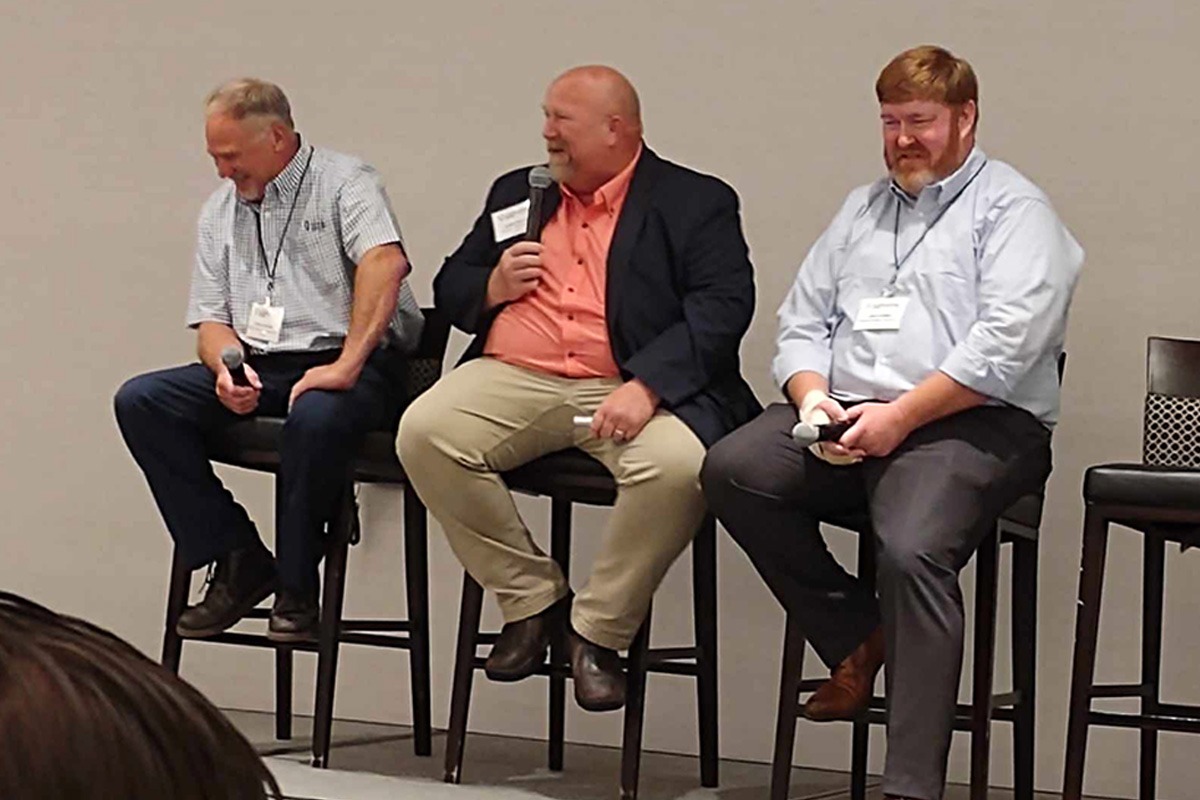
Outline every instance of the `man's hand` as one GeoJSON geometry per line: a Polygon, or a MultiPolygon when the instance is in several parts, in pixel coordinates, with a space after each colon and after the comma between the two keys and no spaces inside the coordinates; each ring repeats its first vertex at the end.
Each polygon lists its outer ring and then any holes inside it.
{"type": "Polygon", "coordinates": [[[361,369],[355,369],[340,360],[329,364],[310,368],[293,387],[289,397],[288,406],[289,412],[297,399],[305,392],[312,389],[317,389],[333,391],[344,391],[353,387],[358,379],[361,369]]]}
{"type": "Polygon", "coordinates": [[[617,443],[629,442],[637,436],[654,414],[660,400],[656,393],[636,378],[615,389],[602,403],[593,416],[591,431],[596,438],[611,438],[617,443]]]}
{"type": "Polygon", "coordinates": [[[880,457],[889,455],[915,428],[908,417],[896,402],[883,403],[867,402],[851,407],[846,414],[855,424],[840,438],[840,444],[851,450],[859,450],[869,456],[880,457]]]}
{"type": "Polygon", "coordinates": [[[498,263],[490,275],[487,288],[487,307],[491,308],[504,303],[514,301],[536,288],[544,271],[541,256],[543,248],[541,242],[529,241],[521,241],[512,245],[503,252],[498,263]]]}
{"type": "MultiPolygon", "coordinates": [[[[847,412],[838,402],[819,389],[806,394],[799,408],[799,416],[801,421],[814,425],[822,425],[831,422],[843,422],[849,419],[847,412]]],[[[813,454],[834,465],[845,465],[857,462],[864,454],[861,450],[848,448],[839,442],[816,442],[809,447],[813,454]]]]}
{"type": "Polygon", "coordinates": [[[262,387],[261,382],[257,374],[248,363],[242,365],[250,386],[239,386],[235,384],[227,367],[222,363],[218,362],[217,377],[215,387],[215,391],[221,403],[232,412],[241,415],[249,414],[257,407],[262,387]]]}

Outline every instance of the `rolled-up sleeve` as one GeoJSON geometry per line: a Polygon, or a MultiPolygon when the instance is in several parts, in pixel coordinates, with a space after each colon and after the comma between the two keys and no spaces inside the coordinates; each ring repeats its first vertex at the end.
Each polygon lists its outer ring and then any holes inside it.
{"type": "Polygon", "coordinates": [[[376,246],[395,243],[404,249],[400,229],[381,179],[375,169],[363,164],[356,173],[340,189],[337,203],[343,247],[346,254],[355,264],[360,263],[366,252],[376,246]]]}
{"type": "Polygon", "coordinates": [[[1032,366],[1050,349],[1060,345],[1065,336],[1067,312],[1084,254],[1048,204],[1042,198],[1018,198],[1001,211],[981,247],[977,317],[966,335],[940,366],[941,371],[959,383],[988,396],[1005,402],[1012,399],[1014,390],[1032,366]]]}

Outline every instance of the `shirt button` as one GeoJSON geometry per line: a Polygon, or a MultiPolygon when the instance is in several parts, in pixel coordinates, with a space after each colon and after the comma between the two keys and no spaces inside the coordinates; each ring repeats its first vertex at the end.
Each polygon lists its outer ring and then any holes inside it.
{"type": "Polygon", "coordinates": [[[585,229],[587,229],[589,226],[587,222],[583,222],[581,227],[585,229]]]}
{"type": "Polygon", "coordinates": [[[573,293],[575,292],[575,288],[573,287],[568,287],[568,289],[567,289],[569,293],[573,293]]]}
{"type": "Polygon", "coordinates": [[[576,354],[572,351],[568,351],[567,353],[567,357],[570,358],[574,358],[576,354]]]}
{"type": "Polygon", "coordinates": [[[574,321],[575,317],[573,314],[568,314],[566,318],[570,321],[574,321]]]}
{"type": "Polygon", "coordinates": [[[577,260],[577,264],[581,266],[584,264],[584,259],[580,258],[578,259],[577,260]]]}

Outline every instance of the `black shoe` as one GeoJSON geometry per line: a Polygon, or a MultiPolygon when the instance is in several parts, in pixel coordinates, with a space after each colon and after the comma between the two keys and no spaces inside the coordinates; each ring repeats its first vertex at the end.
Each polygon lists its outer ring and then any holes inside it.
{"type": "Polygon", "coordinates": [[[234,551],[216,561],[212,579],[201,602],[186,609],[180,616],[176,625],[177,634],[186,638],[195,638],[215,635],[231,627],[275,590],[276,582],[276,566],[271,554],[259,541],[251,545],[234,551]]]}
{"type": "Polygon", "coordinates": [[[267,636],[271,641],[288,642],[296,642],[313,641],[317,639],[319,624],[319,605],[315,595],[308,595],[280,588],[277,594],[269,621],[267,636]]]}
{"type": "Polygon", "coordinates": [[[535,673],[545,662],[551,636],[561,632],[565,611],[569,606],[570,598],[569,594],[541,612],[525,619],[505,624],[485,663],[485,672],[488,678],[494,681],[507,682],[519,681],[535,673]]]}
{"type": "Polygon", "coordinates": [[[567,651],[572,670],[575,697],[579,705],[586,710],[599,712],[619,709],[624,705],[626,696],[626,678],[616,651],[595,644],[583,638],[568,626],[567,651]]]}

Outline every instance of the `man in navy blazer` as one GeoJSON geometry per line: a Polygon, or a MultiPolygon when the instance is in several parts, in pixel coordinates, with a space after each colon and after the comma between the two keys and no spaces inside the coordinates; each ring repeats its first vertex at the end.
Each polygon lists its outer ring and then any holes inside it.
{"type": "Polygon", "coordinates": [[[612,68],[591,66],[571,69],[552,82],[545,97],[543,134],[555,183],[546,191],[538,225],[530,226],[530,167],[510,172],[493,183],[482,214],[434,279],[435,302],[461,330],[475,335],[462,363],[412,404],[401,421],[397,449],[417,492],[444,528],[454,551],[474,579],[497,595],[506,623],[486,663],[493,680],[520,680],[539,668],[555,626],[566,625],[577,701],[588,710],[616,709],[624,703],[624,682],[616,652],[629,646],[663,574],[693,536],[706,508],[697,477],[707,447],[762,410],[739,370],[739,345],[754,312],[753,276],[734,191],[721,181],[663,160],[643,144],[638,96],[626,78],[612,68]],[[577,446],[604,463],[617,479],[618,497],[588,584],[574,596],[556,564],[534,544],[499,474],[551,451],[577,446]]]}

